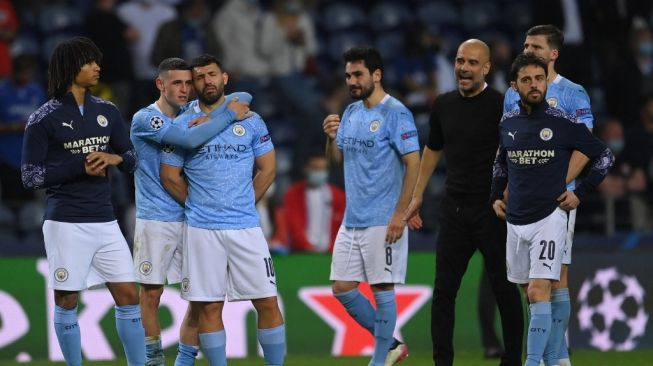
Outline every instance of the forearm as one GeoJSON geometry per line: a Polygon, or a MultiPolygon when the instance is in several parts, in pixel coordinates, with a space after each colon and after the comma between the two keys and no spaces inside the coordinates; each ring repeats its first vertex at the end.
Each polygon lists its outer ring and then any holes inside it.
{"type": "Polygon", "coordinates": [[[162,177],[162,185],[166,190],[179,204],[184,205],[186,201],[188,193],[188,185],[185,179],[180,174],[175,176],[169,176],[165,178],[162,177]]]}
{"type": "Polygon", "coordinates": [[[330,164],[340,164],[342,161],[342,153],[338,148],[336,144],[334,139],[327,137],[326,146],[326,157],[330,164]]]}
{"type": "Polygon", "coordinates": [[[85,170],[83,156],[74,156],[67,162],[55,167],[47,166],[42,162],[23,162],[21,165],[21,173],[23,185],[27,189],[33,190],[51,187],[74,179],[85,174],[85,170]]]}
{"type": "Polygon", "coordinates": [[[418,197],[422,197],[425,191],[429,181],[439,161],[441,155],[441,151],[432,150],[425,145],[423,152],[421,160],[419,166],[419,170],[414,190],[412,196],[418,197]]]}
{"type": "Polygon", "coordinates": [[[566,179],[567,184],[575,180],[585,167],[590,160],[587,156],[580,152],[581,151],[574,150],[571,157],[567,174],[566,179]]]}
{"type": "Polygon", "coordinates": [[[227,109],[222,112],[212,115],[209,121],[190,128],[183,125],[173,123],[164,134],[161,141],[165,144],[169,144],[181,147],[185,149],[193,149],[205,143],[222,131],[235,119],[235,114],[231,109],[227,109]]]}
{"type": "Polygon", "coordinates": [[[505,151],[500,148],[493,164],[493,172],[490,197],[490,202],[493,203],[497,200],[503,199],[503,195],[508,182],[508,169],[505,158],[505,151]]]}
{"type": "Polygon", "coordinates": [[[267,169],[265,170],[258,170],[253,180],[253,186],[255,194],[255,202],[258,202],[262,197],[273,182],[276,174],[274,169],[267,169]]]}
{"type": "Polygon", "coordinates": [[[615,158],[612,152],[607,148],[599,155],[591,160],[591,167],[587,175],[574,191],[579,200],[583,201],[584,198],[589,191],[595,189],[603,180],[607,174],[609,169],[614,163],[615,158]]]}
{"type": "Polygon", "coordinates": [[[395,212],[402,214],[404,213],[408,206],[412,197],[418,177],[420,166],[419,152],[416,151],[405,155],[402,159],[405,165],[405,171],[400,196],[395,208],[395,212]]]}

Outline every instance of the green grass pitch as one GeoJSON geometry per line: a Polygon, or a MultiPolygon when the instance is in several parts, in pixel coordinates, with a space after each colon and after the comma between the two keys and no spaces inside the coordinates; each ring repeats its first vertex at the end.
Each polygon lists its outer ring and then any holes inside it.
{"type": "MultiPolygon", "coordinates": [[[[589,365],[594,366],[653,366],[653,350],[647,350],[627,352],[604,352],[583,350],[573,352],[572,361],[575,366],[589,365]]],[[[369,358],[353,357],[333,358],[326,356],[289,355],[286,360],[286,366],[359,366],[368,364],[369,358]]],[[[484,361],[480,352],[460,352],[456,354],[454,366],[494,366],[498,365],[498,360],[484,361]]],[[[433,365],[430,354],[412,354],[399,365],[403,366],[426,366],[433,365]]],[[[263,366],[263,359],[255,358],[229,360],[229,366],[263,366]]],[[[63,365],[65,364],[38,360],[28,363],[6,362],[3,359],[2,366],[30,366],[63,365]]],[[[116,360],[109,362],[85,362],[84,365],[95,366],[107,366],[126,365],[126,360],[116,360]]],[[[205,366],[209,364],[203,359],[196,362],[196,366],[205,366]]],[[[167,364],[172,365],[175,361],[168,357],[167,364]]]]}

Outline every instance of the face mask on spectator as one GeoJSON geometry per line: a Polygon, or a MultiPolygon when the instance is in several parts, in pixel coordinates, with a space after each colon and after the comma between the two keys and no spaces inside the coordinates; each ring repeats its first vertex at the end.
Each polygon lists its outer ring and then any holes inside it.
{"type": "Polygon", "coordinates": [[[614,154],[618,154],[619,153],[623,150],[625,143],[623,139],[611,139],[606,142],[606,144],[614,154]]]}
{"type": "Polygon", "coordinates": [[[313,187],[317,187],[322,185],[326,183],[328,179],[328,171],[324,170],[312,170],[307,173],[307,180],[309,185],[313,187]]]}

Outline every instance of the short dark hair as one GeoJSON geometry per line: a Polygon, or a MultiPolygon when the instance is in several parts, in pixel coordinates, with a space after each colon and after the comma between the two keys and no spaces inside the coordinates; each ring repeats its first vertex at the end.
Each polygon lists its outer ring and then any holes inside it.
{"type": "Polygon", "coordinates": [[[75,37],[66,41],[59,43],[55,48],[50,59],[48,70],[48,95],[52,98],[60,98],[64,96],[72,85],[74,80],[84,65],[94,62],[100,64],[103,56],[98,47],[88,37],[75,37]]]}
{"type": "Polygon", "coordinates": [[[515,59],[511,66],[510,73],[510,80],[516,82],[519,70],[526,66],[534,65],[543,68],[546,76],[548,77],[548,70],[546,62],[543,59],[532,54],[519,54],[515,59]]]}
{"type": "Polygon", "coordinates": [[[165,59],[159,64],[158,69],[158,74],[160,75],[165,72],[172,70],[191,70],[191,68],[187,61],[183,59],[174,57],[165,59]]]}
{"type": "Polygon", "coordinates": [[[351,48],[343,53],[343,59],[345,63],[350,62],[362,61],[367,69],[372,73],[378,69],[383,73],[383,62],[380,54],[378,50],[374,48],[365,46],[360,46],[351,48]]]}
{"type": "Polygon", "coordinates": [[[225,71],[224,70],[222,66],[222,62],[216,57],[210,54],[205,53],[191,60],[190,65],[191,70],[197,67],[200,67],[209,65],[213,63],[215,63],[221,71],[225,71]]]}
{"type": "Polygon", "coordinates": [[[534,26],[529,29],[526,34],[528,36],[536,36],[540,35],[545,36],[548,44],[552,49],[559,49],[563,46],[564,42],[564,33],[557,27],[554,25],[548,24],[546,25],[540,25],[534,26]]]}

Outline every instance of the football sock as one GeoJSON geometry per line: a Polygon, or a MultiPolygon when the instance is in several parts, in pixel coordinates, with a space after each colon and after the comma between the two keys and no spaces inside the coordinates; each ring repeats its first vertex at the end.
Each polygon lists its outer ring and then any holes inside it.
{"type": "Polygon", "coordinates": [[[54,328],[62,353],[68,366],[82,366],[81,340],[80,330],[77,320],[77,307],[69,310],[55,305],[54,318],[54,328]]]}
{"type": "Polygon", "coordinates": [[[364,297],[357,288],[355,288],[349,291],[335,294],[335,296],[342,304],[353,319],[359,324],[370,332],[370,334],[374,334],[374,325],[376,314],[376,312],[367,298],[364,297]]]}
{"type": "Polygon", "coordinates": [[[397,310],[394,289],[387,291],[382,291],[374,292],[377,307],[374,330],[375,343],[374,354],[370,365],[378,365],[383,366],[389,349],[394,342],[393,333],[395,328],[397,316],[397,310]]]}
{"type": "Polygon", "coordinates": [[[124,349],[129,366],[141,366],[145,365],[145,335],[141,320],[140,304],[131,305],[115,306],[116,329],[124,349]]]}
{"type": "Polygon", "coordinates": [[[178,353],[175,361],[174,366],[193,366],[199,350],[197,346],[186,345],[186,344],[179,342],[178,353]]]}
{"type": "Polygon", "coordinates": [[[209,362],[210,366],[226,366],[226,334],[224,330],[220,331],[207,333],[200,333],[199,338],[201,347],[209,362]]]}
{"type": "Polygon", "coordinates": [[[280,366],[284,364],[285,348],[285,324],[273,328],[263,329],[257,329],[257,336],[263,350],[264,355],[265,365],[276,366],[280,366]]]}
{"type": "Polygon", "coordinates": [[[527,357],[525,366],[539,366],[541,360],[549,337],[551,325],[551,303],[547,301],[545,302],[538,302],[530,305],[530,321],[528,326],[527,345],[527,357]]]}
{"type": "Polygon", "coordinates": [[[146,365],[150,366],[159,365],[165,365],[165,359],[162,348],[161,339],[159,335],[155,336],[145,337],[146,365]]]}
{"type": "Polygon", "coordinates": [[[567,330],[570,317],[571,308],[569,292],[569,288],[560,288],[552,291],[552,319],[561,319],[560,329],[558,329],[559,334],[554,333],[557,329],[552,329],[552,333],[551,336],[559,337],[559,348],[557,352],[557,356],[558,360],[563,360],[568,362],[564,365],[570,365],[567,344],[565,337],[566,331],[567,330]]]}

